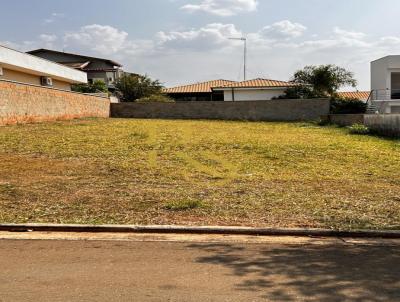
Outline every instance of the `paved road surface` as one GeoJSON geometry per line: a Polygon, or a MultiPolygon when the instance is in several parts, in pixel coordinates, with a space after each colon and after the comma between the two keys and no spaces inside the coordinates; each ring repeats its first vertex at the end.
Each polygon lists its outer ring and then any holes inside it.
{"type": "Polygon", "coordinates": [[[95,241],[75,240],[15,240],[11,238],[31,238],[27,234],[0,235],[0,244],[0,301],[108,301],[297,301],[400,301],[400,245],[396,242],[355,242],[338,240],[284,239],[257,240],[223,237],[210,237],[172,238],[170,242],[167,235],[160,237],[122,237],[117,240],[90,237],[73,239],[95,239],[95,241]]]}

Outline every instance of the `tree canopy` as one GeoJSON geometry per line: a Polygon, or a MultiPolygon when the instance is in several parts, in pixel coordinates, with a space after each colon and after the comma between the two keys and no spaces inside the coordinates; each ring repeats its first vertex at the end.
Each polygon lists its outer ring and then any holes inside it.
{"type": "Polygon", "coordinates": [[[292,80],[295,83],[299,86],[288,89],[286,93],[287,97],[296,98],[305,98],[326,97],[335,96],[339,89],[346,86],[356,87],[357,83],[352,72],[338,66],[329,64],[330,65],[311,66],[307,66],[295,73],[292,80]]]}
{"type": "Polygon", "coordinates": [[[121,99],[126,102],[132,102],[137,100],[155,95],[161,94],[163,86],[158,80],[153,80],[145,75],[139,75],[127,74],[118,79],[115,84],[117,90],[119,91],[121,99]]]}

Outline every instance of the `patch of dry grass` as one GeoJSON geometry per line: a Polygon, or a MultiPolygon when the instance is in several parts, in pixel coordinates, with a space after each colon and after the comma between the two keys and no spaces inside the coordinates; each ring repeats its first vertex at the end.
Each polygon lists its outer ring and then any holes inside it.
{"type": "Polygon", "coordinates": [[[350,135],[346,129],[318,126],[306,123],[256,123],[244,122],[92,119],[87,120],[2,127],[0,131],[0,222],[103,223],[134,224],[138,223],[208,225],[236,225],[290,227],[323,227],[347,229],[359,228],[380,229],[400,228],[400,141],[350,135]]]}

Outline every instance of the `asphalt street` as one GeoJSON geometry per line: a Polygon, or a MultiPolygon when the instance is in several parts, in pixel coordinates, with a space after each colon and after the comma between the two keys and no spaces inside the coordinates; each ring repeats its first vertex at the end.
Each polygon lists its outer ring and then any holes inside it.
{"type": "Polygon", "coordinates": [[[160,301],[355,301],[400,301],[400,243],[395,241],[366,241],[314,238],[264,238],[217,236],[175,236],[171,235],[131,236],[126,235],[101,237],[101,235],[63,235],[45,234],[41,235],[0,233],[0,301],[160,301]]]}

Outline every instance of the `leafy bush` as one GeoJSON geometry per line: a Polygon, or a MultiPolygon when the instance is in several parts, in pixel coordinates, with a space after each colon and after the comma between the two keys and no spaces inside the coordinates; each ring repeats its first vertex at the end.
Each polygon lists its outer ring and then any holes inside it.
{"type": "Polygon", "coordinates": [[[330,65],[311,66],[307,66],[300,70],[295,73],[293,78],[293,82],[301,86],[305,86],[312,87],[313,93],[319,96],[330,96],[335,94],[341,87],[348,86],[356,87],[357,82],[354,78],[354,74],[341,67],[329,64],[330,65]]]}
{"type": "Polygon", "coordinates": [[[148,103],[155,102],[170,103],[174,103],[175,101],[175,100],[165,95],[161,94],[154,94],[147,97],[144,97],[136,100],[135,102],[140,103],[148,103]]]}
{"type": "Polygon", "coordinates": [[[333,65],[322,65],[318,66],[306,66],[301,70],[296,71],[291,81],[297,85],[287,89],[284,96],[278,98],[295,99],[324,98],[334,95],[341,87],[348,86],[356,87],[357,82],[354,78],[354,74],[343,68],[333,65]]]}
{"type": "Polygon", "coordinates": [[[108,92],[108,88],[104,81],[101,81],[97,80],[90,84],[78,84],[72,85],[72,91],[76,92],[85,93],[106,93],[108,92]]]}
{"type": "Polygon", "coordinates": [[[352,98],[348,98],[332,97],[331,100],[331,108],[330,110],[332,114],[363,114],[366,112],[367,106],[366,102],[364,102],[358,99],[352,98]]]}
{"type": "Polygon", "coordinates": [[[361,135],[365,135],[370,133],[370,132],[369,128],[362,124],[355,124],[349,127],[348,128],[350,133],[352,134],[361,135]]]}
{"type": "Polygon", "coordinates": [[[126,102],[133,102],[139,99],[145,98],[149,97],[153,95],[160,95],[163,87],[159,81],[150,79],[148,76],[144,75],[126,74],[117,80],[115,84],[116,87],[121,99],[126,102]]]}
{"type": "Polygon", "coordinates": [[[277,99],[307,99],[314,98],[323,97],[325,96],[315,94],[312,88],[313,87],[298,85],[300,86],[291,87],[286,89],[284,95],[277,97],[277,99]]]}

